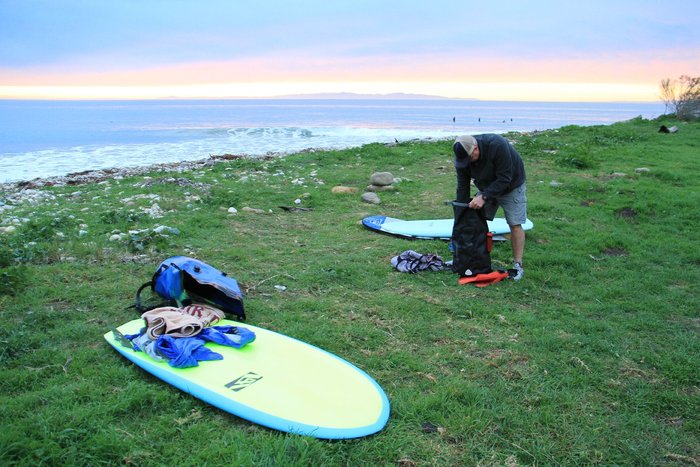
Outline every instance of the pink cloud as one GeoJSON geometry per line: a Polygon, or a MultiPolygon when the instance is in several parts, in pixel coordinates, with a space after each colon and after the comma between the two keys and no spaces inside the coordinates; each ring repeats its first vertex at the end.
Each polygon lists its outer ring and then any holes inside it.
{"type": "Polygon", "coordinates": [[[229,61],[213,61],[110,71],[91,70],[87,71],[50,68],[21,71],[0,69],[0,85],[9,86],[140,86],[193,85],[221,83],[304,81],[326,82],[339,81],[409,81],[524,82],[656,83],[666,77],[675,77],[685,74],[698,75],[700,70],[696,59],[678,58],[669,52],[661,56],[631,55],[602,57],[598,59],[550,59],[510,58],[506,59],[474,56],[405,55],[365,58],[331,58],[288,53],[229,61]]]}

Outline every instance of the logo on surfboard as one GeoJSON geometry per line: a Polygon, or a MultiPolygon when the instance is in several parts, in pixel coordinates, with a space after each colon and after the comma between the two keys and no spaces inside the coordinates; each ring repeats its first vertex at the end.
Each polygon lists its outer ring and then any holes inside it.
{"type": "Polygon", "coordinates": [[[225,387],[235,392],[240,391],[250,386],[260,380],[263,377],[253,372],[248,372],[226,384],[225,387]]]}

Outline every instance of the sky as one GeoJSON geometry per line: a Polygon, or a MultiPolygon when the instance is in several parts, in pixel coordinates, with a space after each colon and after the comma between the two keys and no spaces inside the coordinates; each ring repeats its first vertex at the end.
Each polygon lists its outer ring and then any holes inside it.
{"type": "Polygon", "coordinates": [[[700,0],[541,0],[469,1],[465,0],[0,0],[0,98],[100,99],[273,97],[284,95],[350,92],[366,94],[405,93],[488,100],[560,101],[659,101],[659,81],[684,75],[700,76],[700,0]]]}

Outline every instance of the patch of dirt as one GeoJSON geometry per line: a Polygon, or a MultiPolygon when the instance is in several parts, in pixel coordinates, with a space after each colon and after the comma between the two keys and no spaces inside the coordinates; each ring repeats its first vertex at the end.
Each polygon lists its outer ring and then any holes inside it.
{"type": "Polygon", "coordinates": [[[602,252],[604,255],[609,256],[628,256],[628,252],[623,248],[617,247],[608,247],[610,248],[605,248],[602,252]]]}
{"type": "Polygon", "coordinates": [[[620,209],[616,211],[616,215],[622,218],[630,219],[634,218],[638,215],[634,209],[627,207],[620,209]]]}

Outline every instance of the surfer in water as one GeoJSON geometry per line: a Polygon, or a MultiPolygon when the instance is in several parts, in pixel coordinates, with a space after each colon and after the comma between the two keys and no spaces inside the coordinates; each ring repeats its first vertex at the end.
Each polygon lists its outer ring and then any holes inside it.
{"type": "Polygon", "coordinates": [[[502,136],[495,134],[472,135],[458,136],[453,146],[457,176],[456,202],[468,203],[471,209],[484,209],[487,220],[492,220],[499,206],[503,208],[506,220],[510,228],[515,274],[514,279],[519,280],[524,276],[523,261],[525,234],[522,225],[527,221],[526,175],[523,160],[513,146],[502,136]],[[470,183],[473,178],[478,191],[470,201],[470,183]]]}

